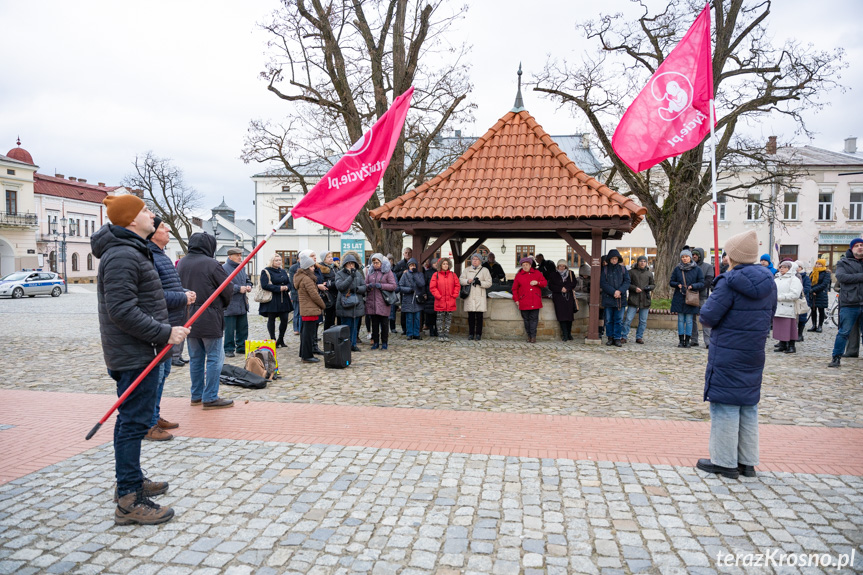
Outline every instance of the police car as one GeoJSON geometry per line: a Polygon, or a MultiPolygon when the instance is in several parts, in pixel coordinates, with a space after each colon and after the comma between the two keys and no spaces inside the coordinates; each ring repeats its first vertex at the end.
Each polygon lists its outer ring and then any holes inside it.
{"type": "Polygon", "coordinates": [[[63,291],[65,282],[57,273],[34,270],[27,270],[12,273],[0,279],[0,297],[10,297],[14,299],[19,299],[26,295],[31,298],[40,295],[49,295],[53,297],[59,297],[63,291]]]}

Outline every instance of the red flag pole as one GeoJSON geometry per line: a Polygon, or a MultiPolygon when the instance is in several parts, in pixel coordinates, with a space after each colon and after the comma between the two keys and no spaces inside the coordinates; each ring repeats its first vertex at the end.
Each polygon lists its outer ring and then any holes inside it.
{"type": "Polygon", "coordinates": [[[711,141],[711,166],[713,205],[714,211],[713,217],[714,239],[714,259],[715,277],[720,276],[720,267],[721,255],[719,251],[718,216],[717,182],[716,165],[716,152],[715,148],[716,144],[715,133],[715,102],[712,98],[709,103],[710,113],[711,141]]]}
{"type": "MultiPolygon", "coordinates": [[[[288,219],[291,215],[290,211],[283,217],[269,233],[232,272],[217,289],[187,321],[183,327],[189,328],[219,295],[232,281],[239,272],[256,254],[272,236],[288,219]]],[[[90,431],[84,439],[89,440],[94,436],[111,415],[126,399],[136,388],[140,383],[161,361],[173,346],[169,343],[160,352],[131,384],[108,411],[90,431]]]]}

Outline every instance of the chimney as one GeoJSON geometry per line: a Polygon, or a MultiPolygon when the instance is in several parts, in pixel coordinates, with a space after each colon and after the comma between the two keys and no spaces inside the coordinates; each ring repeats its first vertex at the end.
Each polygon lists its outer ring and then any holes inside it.
{"type": "Polygon", "coordinates": [[[98,182],[97,186],[98,185],[100,187],[104,187],[107,185],[103,182],[98,182]]]}
{"type": "Polygon", "coordinates": [[[768,142],[766,146],[766,153],[771,155],[775,155],[777,151],[777,136],[771,136],[768,138],[768,142]]]}
{"type": "Polygon", "coordinates": [[[79,178],[78,181],[80,183],[86,183],[87,181],[87,180],[83,178],[79,178]]]}
{"type": "Polygon", "coordinates": [[[192,224],[198,227],[202,227],[203,222],[201,218],[193,216],[191,219],[192,220],[192,224]]]}
{"type": "Polygon", "coordinates": [[[60,179],[64,179],[65,176],[63,174],[55,173],[55,176],[53,176],[60,179]]]}
{"type": "Polygon", "coordinates": [[[844,152],[852,154],[857,152],[857,146],[856,142],[857,138],[855,137],[849,137],[844,140],[845,145],[844,146],[844,152]]]}
{"type": "Polygon", "coordinates": [[[77,181],[77,178],[72,176],[69,176],[68,180],[71,181],[77,181]]]}

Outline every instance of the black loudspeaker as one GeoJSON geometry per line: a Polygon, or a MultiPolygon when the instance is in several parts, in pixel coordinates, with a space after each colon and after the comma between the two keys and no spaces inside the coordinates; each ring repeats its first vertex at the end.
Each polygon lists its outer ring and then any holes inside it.
{"type": "Polygon", "coordinates": [[[338,325],[325,330],[323,333],[324,357],[325,367],[329,368],[342,369],[348,367],[351,362],[351,354],[350,327],[343,325],[338,325]]]}

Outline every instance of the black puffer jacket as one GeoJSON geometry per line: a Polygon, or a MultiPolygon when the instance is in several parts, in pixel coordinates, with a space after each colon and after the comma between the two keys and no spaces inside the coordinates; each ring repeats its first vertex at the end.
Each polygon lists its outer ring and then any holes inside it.
{"type": "MultiPolygon", "coordinates": [[[[189,253],[181,259],[177,269],[184,287],[196,293],[196,302],[188,309],[191,317],[227,278],[228,274],[214,258],[217,240],[209,234],[195,233],[189,239],[189,253]]],[[[189,337],[201,339],[210,339],[224,337],[224,309],[231,303],[232,291],[230,284],[210,305],[192,326],[189,337]]]]}
{"type": "Polygon", "coordinates": [[[181,284],[180,278],[173,263],[160,247],[149,240],[148,246],[152,254],[154,266],[158,273],[165,293],[166,302],[169,312],[169,321],[172,326],[181,326],[185,323],[186,315],[187,296],[181,284]]]}
{"type": "Polygon", "coordinates": [[[129,371],[144,368],[167,343],[171,334],[165,297],[159,275],[154,267],[152,255],[144,239],[123,227],[106,224],[91,236],[91,248],[93,255],[100,259],[97,286],[98,308],[103,355],[108,369],[115,371],[129,371]]]}
{"type": "Polygon", "coordinates": [[[837,264],[835,270],[835,276],[840,286],[839,297],[840,306],[863,306],[863,260],[856,260],[851,249],[848,249],[846,254],[837,264]]]}

